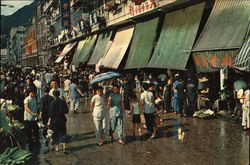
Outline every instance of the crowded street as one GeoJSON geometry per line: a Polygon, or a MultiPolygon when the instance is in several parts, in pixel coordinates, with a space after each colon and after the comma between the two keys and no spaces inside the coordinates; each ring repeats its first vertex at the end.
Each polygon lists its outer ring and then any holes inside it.
{"type": "Polygon", "coordinates": [[[16,0],[1,0],[0,75],[0,165],[249,165],[250,97],[250,0],[16,0]]]}
{"type": "Polygon", "coordinates": [[[215,119],[205,120],[193,118],[181,118],[172,113],[162,116],[163,121],[160,127],[160,133],[158,138],[140,141],[140,139],[132,140],[131,130],[132,124],[130,125],[131,115],[126,116],[126,123],[125,130],[127,144],[124,146],[120,146],[117,142],[111,143],[110,142],[107,135],[105,144],[100,147],[96,145],[94,132],[95,131],[89,107],[89,99],[87,104],[84,98],[78,115],[67,116],[67,134],[71,136],[71,139],[68,145],[70,153],[66,155],[61,152],[57,153],[53,152],[49,152],[47,148],[43,148],[33,151],[38,153],[36,160],[40,164],[45,165],[56,164],[65,165],[69,164],[74,165],[86,164],[91,165],[104,165],[108,164],[113,165],[135,165],[139,164],[144,165],[150,164],[155,165],[162,165],[166,164],[177,165],[183,164],[190,165],[234,164],[241,165],[247,165],[249,161],[249,133],[241,131],[240,127],[237,123],[223,120],[224,119],[215,119]]]}

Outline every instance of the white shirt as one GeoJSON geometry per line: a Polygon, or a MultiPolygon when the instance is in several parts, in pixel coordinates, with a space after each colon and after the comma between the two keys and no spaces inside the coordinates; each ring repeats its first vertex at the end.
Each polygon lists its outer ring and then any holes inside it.
{"type": "Polygon", "coordinates": [[[152,92],[150,91],[144,91],[141,95],[141,100],[142,100],[144,104],[144,109],[145,107],[144,111],[145,113],[150,114],[154,113],[154,103],[153,105],[152,100],[154,100],[154,97],[152,92]]]}
{"type": "Polygon", "coordinates": [[[42,82],[40,80],[36,80],[33,82],[36,87],[38,88],[42,88],[42,82]]]}
{"type": "Polygon", "coordinates": [[[93,96],[91,102],[91,103],[95,103],[92,115],[95,117],[103,117],[105,116],[104,109],[104,100],[103,96],[101,96],[97,94],[93,96]]]}
{"type": "Polygon", "coordinates": [[[161,79],[161,81],[165,81],[167,77],[166,74],[161,74],[157,77],[161,79]]]}
{"type": "MultiPolygon", "coordinates": [[[[63,96],[64,98],[64,93],[63,89],[60,88],[56,89],[60,92],[60,96],[58,96],[62,99],[64,99],[63,96]]],[[[52,88],[49,93],[49,95],[53,97],[53,93],[55,89],[53,88],[52,88]]]]}
{"type": "Polygon", "coordinates": [[[66,79],[64,82],[64,91],[69,91],[70,86],[71,82],[69,79],[66,79]]]}

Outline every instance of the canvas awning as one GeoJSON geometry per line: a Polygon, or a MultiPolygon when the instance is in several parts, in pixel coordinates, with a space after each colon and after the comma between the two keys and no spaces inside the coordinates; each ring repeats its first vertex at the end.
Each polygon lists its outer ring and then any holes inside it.
{"type": "Polygon", "coordinates": [[[151,20],[143,22],[137,23],[135,29],[128,58],[126,64],[125,69],[140,68],[145,67],[149,61],[150,58],[152,53],[156,36],[157,33],[156,32],[158,26],[159,18],[160,17],[158,17],[151,20]]]}
{"type": "Polygon", "coordinates": [[[116,69],[118,68],[124,56],[129,45],[133,35],[134,27],[132,26],[127,26],[129,27],[120,28],[117,32],[109,50],[108,50],[106,55],[105,55],[101,65],[107,68],[111,68],[116,69]]]}
{"type": "Polygon", "coordinates": [[[95,44],[96,43],[97,35],[91,35],[93,36],[88,36],[85,40],[85,42],[78,57],[77,58],[73,63],[72,61],[72,65],[76,65],[76,66],[80,64],[81,63],[85,63],[88,59],[90,55],[91,54],[95,44]]]}
{"type": "Polygon", "coordinates": [[[80,59],[80,58],[82,51],[83,47],[85,44],[86,40],[81,40],[83,41],[79,41],[77,48],[72,61],[72,64],[77,63],[80,59]]]}
{"type": "Polygon", "coordinates": [[[65,46],[62,52],[56,60],[55,62],[58,63],[62,62],[61,61],[65,56],[77,43],[78,42],[72,42],[74,43],[70,43],[65,46]]]}
{"type": "Polygon", "coordinates": [[[242,47],[233,62],[233,67],[242,71],[249,72],[250,72],[250,35],[249,35],[247,40],[242,47]]]}
{"type": "Polygon", "coordinates": [[[201,3],[186,8],[171,12],[166,14],[160,37],[152,57],[148,64],[148,67],[157,68],[167,68],[171,69],[184,70],[186,67],[187,62],[189,58],[190,52],[194,43],[204,8],[205,3],[201,3]]]}
{"type": "Polygon", "coordinates": [[[94,50],[88,63],[88,65],[96,65],[98,62],[104,55],[107,51],[108,47],[108,43],[110,42],[111,34],[112,36],[112,32],[113,31],[109,30],[107,31],[106,31],[101,34],[99,34],[97,42],[94,50]]]}
{"type": "Polygon", "coordinates": [[[236,53],[242,45],[248,29],[250,20],[250,0],[216,0],[212,11],[200,36],[193,49],[194,52],[192,53],[195,63],[197,72],[209,72],[214,71],[227,66],[231,66],[234,59],[237,53],[236,53]],[[213,67],[210,67],[210,65],[205,65],[201,66],[202,63],[196,62],[203,58],[207,58],[209,63],[214,63],[213,67]],[[228,59],[228,63],[221,62],[225,60],[224,59],[228,59]],[[224,63],[226,65],[220,65],[224,63]]]}

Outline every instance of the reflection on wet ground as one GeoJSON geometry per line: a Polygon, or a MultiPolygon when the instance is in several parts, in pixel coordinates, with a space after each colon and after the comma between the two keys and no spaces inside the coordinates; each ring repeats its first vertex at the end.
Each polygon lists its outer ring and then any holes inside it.
{"type": "MultiPolygon", "coordinates": [[[[45,147],[45,139],[41,138],[42,148],[33,149],[33,152],[37,153],[37,158],[34,164],[55,165],[127,165],[167,165],[165,164],[174,165],[247,165],[249,162],[249,133],[241,131],[241,126],[235,123],[224,121],[220,119],[214,119],[206,120],[190,118],[181,118],[172,113],[162,116],[163,121],[158,131],[160,135],[155,139],[148,139],[145,141],[140,141],[138,137],[134,142],[131,137],[131,131],[132,125],[131,120],[131,116],[127,115],[125,119],[125,131],[127,144],[124,146],[118,144],[116,140],[113,144],[106,140],[105,145],[100,147],[96,145],[95,138],[94,127],[88,101],[88,104],[82,103],[79,114],[75,115],[68,115],[67,128],[67,133],[71,138],[68,144],[69,154],[65,154],[61,151],[57,153],[52,151],[52,146],[45,147]]],[[[108,140],[108,135],[106,139],[108,140]]]]}

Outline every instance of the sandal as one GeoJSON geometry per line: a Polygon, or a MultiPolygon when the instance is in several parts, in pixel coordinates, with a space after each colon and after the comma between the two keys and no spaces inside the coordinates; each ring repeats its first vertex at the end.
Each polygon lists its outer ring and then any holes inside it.
{"type": "Polygon", "coordinates": [[[122,145],[125,145],[125,142],[121,140],[120,139],[118,143],[122,145]]]}

